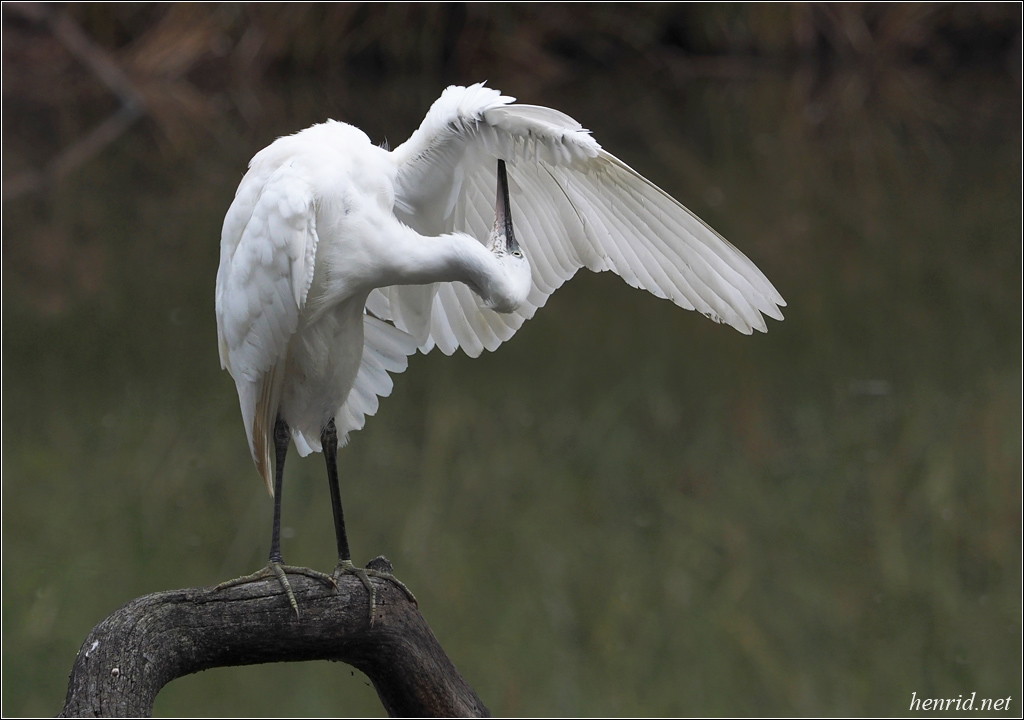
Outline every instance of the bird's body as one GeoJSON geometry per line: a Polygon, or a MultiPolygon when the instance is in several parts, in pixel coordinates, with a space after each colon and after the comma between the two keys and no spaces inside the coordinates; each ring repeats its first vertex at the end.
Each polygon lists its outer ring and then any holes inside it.
{"type": "Polygon", "coordinates": [[[746,332],[766,329],[761,313],[779,319],[784,301],[752,262],[671,197],[608,153],[574,120],[552,109],[517,104],[484,85],[448,88],[409,140],[391,152],[373,145],[362,131],[334,120],[277,140],[254,157],[224,221],[217,286],[217,313],[221,361],[234,378],[254,462],[271,490],[270,447],[277,447],[280,467],[289,434],[302,455],[321,449],[326,439],[341,445],[392,388],[391,373],[404,371],[409,355],[437,347],[449,354],[459,347],[473,357],[506,341],[579,267],[617,272],[629,283],[746,332]],[[491,194],[498,164],[498,197],[491,194]]]}
{"type": "MultiPolygon", "coordinates": [[[[319,447],[319,433],[345,403],[362,362],[365,331],[364,306],[374,281],[382,277],[399,282],[394,255],[402,250],[395,240],[393,206],[394,165],[386,160],[387,152],[372,145],[366,135],[347,124],[330,122],[279,140],[255,157],[226,218],[223,231],[221,271],[217,281],[221,361],[235,379],[254,458],[269,487],[270,479],[269,454],[272,427],[278,413],[286,420],[303,454],[319,447]]],[[[414,350],[400,333],[394,333],[396,363],[386,369],[404,369],[406,355],[414,350]]],[[[384,322],[378,331],[388,333],[384,322]]]]}
{"type": "MultiPolygon", "coordinates": [[[[275,416],[280,414],[291,430],[301,454],[320,449],[319,435],[329,420],[335,417],[343,437],[363,424],[365,414],[376,410],[377,396],[389,393],[392,383],[386,371],[402,371],[417,346],[409,334],[364,311],[369,295],[375,288],[446,281],[465,281],[477,287],[503,279],[488,248],[471,236],[447,233],[432,237],[422,235],[397,219],[394,208],[397,168],[389,152],[371,144],[366,135],[348,124],[331,121],[279,140],[255,156],[224,221],[217,301],[221,360],[235,379],[254,458],[266,482],[270,485],[269,450],[275,416]],[[346,407],[354,385],[358,393],[346,407]]],[[[501,288],[493,288],[487,301],[498,307],[508,298],[501,288]]]]}

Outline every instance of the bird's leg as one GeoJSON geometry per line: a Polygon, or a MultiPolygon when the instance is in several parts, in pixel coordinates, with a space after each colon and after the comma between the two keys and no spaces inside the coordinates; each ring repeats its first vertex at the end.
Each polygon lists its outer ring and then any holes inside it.
{"type": "Polygon", "coordinates": [[[308,568],[285,565],[281,551],[280,535],[284,463],[290,438],[287,425],[279,414],[274,427],[275,463],[274,510],[271,543],[268,566],[255,573],[219,584],[215,589],[218,590],[272,577],[276,578],[284,590],[297,618],[301,618],[295,596],[285,573],[300,574],[320,581],[337,589],[337,583],[332,576],[308,568]]]}
{"type": "Polygon", "coordinates": [[[281,552],[280,533],[283,492],[283,469],[286,457],[289,438],[287,425],[279,414],[275,422],[274,432],[275,454],[275,472],[274,505],[272,528],[272,536],[269,557],[270,564],[283,564],[283,557],[281,552]]]}
{"type": "Polygon", "coordinates": [[[369,578],[375,577],[391,581],[399,587],[414,604],[416,599],[412,592],[399,580],[393,574],[370,569],[357,568],[352,561],[345,526],[337,467],[337,454],[338,442],[335,422],[332,418],[321,434],[321,444],[326,463],[331,496],[338,552],[338,562],[333,575],[335,582],[343,575],[350,574],[359,578],[368,591],[370,598],[370,622],[373,623],[376,603],[376,590],[369,578]]]}

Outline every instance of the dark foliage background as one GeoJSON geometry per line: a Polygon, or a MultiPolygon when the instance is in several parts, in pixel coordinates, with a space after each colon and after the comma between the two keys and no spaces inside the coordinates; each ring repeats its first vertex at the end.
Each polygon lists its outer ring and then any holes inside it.
{"type": "MultiPolygon", "coordinates": [[[[401,143],[446,84],[485,81],[524,102],[552,105],[578,118],[609,149],[690,206],[752,258],[788,299],[787,320],[750,339],[629,288],[611,276],[579,275],[497,353],[481,358],[417,356],[379,412],[340,455],[356,560],[385,553],[415,593],[443,645],[494,712],[501,715],[887,714],[905,712],[911,696],[1021,699],[1021,13],[1019,4],[578,5],[28,4],[3,4],[3,715],[52,715],[59,710],[73,656],[91,626],[126,600],[155,590],[211,584],[264,563],[271,505],[248,457],[232,383],[217,363],[213,299],[220,222],[249,158],[274,138],[330,117],[359,125],[377,142],[401,143]]],[[[219,670],[177,682],[164,691],[156,710],[167,715],[309,715],[381,713],[366,679],[342,666],[305,665],[219,670]]],[[[285,550],[288,560],[325,569],[333,565],[333,535],[319,457],[289,466],[285,550]]]]}

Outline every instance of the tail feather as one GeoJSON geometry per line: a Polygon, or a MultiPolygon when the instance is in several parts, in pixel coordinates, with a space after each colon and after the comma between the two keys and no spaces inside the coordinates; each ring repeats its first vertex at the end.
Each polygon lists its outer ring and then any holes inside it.
{"type": "Polygon", "coordinates": [[[271,461],[271,449],[274,445],[274,430],[277,418],[284,363],[277,363],[264,377],[261,385],[254,416],[253,431],[253,456],[258,471],[265,481],[269,494],[274,497],[273,468],[271,461]]]}

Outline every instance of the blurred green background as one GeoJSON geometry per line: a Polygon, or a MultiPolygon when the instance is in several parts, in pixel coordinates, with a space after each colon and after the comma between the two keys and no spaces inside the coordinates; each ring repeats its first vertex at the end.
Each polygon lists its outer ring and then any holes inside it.
{"type": "MultiPolygon", "coordinates": [[[[1021,709],[1021,22],[1020,5],[67,5],[3,5],[3,715],[53,715],[60,710],[74,656],[93,624],[136,595],[217,583],[265,564],[272,506],[249,458],[233,383],[218,363],[213,297],[221,221],[250,156],[277,137],[330,117],[360,126],[376,142],[405,140],[446,84],[484,81],[523,102],[553,106],[577,118],[604,146],[688,205],[754,260],[789,302],[785,321],[749,338],[604,276],[581,272],[500,351],[478,358],[416,355],[379,412],[339,456],[355,561],[385,553],[414,593],[442,645],[496,715],[906,714],[911,697],[1008,697],[1021,709]]],[[[163,715],[379,715],[383,712],[366,678],[346,666],[323,663],[216,670],[179,680],[162,692],[155,711],[163,715]]],[[[289,463],[284,512],[286,559],[326,570],[334,566],[333,530],[321,456],[289,463]]]]}

